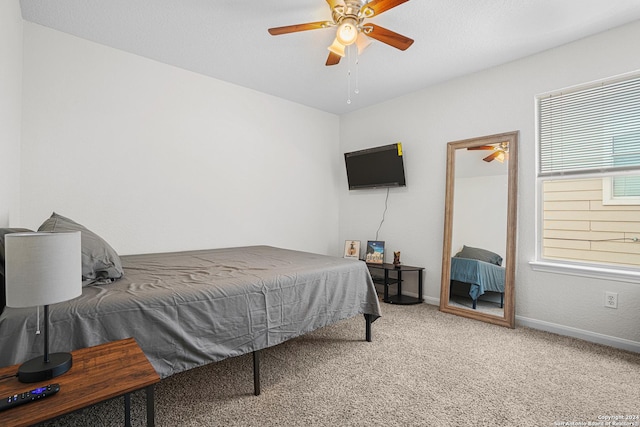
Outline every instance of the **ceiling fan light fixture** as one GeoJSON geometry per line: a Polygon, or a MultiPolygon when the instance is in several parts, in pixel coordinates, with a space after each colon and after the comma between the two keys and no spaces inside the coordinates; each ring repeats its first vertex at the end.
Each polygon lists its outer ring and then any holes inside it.
{"type": "Polygon", "coordinates": [[[412,45],[414,40],[372,23],[364,22],[369,18],[373,18],[410,0],[325,0],[331,10],[331,20],[304,23],[271,28],[267,29],[270,35],[279,35],[326,28],[330,27],[335,28],[335,41],[327,48],[330,52],[325,63],[326,67],[338,64],[341,58],[346,56],[348,46],[356,43],[359,56],[368,45],[374,39],[394,48],[404,51],[412,45]]]}
{"type": "Polygon", "coordinates": [[[361,55],[364,50],[369,46],[371,45],[372,41],[371,39],[366,36],[362,33],[360,33],[357,38],[356,40],[356,44],[358,52],[358,55],[361,55]]]}
{"type": "Polygon", "coordinates": [[[345,46],[340,43],[337,38],[336,38],[332,44],[328,48],[329,51],[342,57],[346,56],[345,55],[345,46]]]}
{"type": "Polygon", "coordinates": [[[338,27],[337,31],[336,38],[343,46],[347,46],[354,43],[358,37],[358,33],[359,33],[356,20],[349,18],[343,20],[338,27]]]}

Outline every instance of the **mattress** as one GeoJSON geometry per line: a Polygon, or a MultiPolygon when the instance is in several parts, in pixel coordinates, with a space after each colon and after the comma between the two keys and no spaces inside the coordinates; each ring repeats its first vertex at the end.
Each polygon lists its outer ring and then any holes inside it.
{"type": "MultiPolygon", "coordinates": [[[[373,320],[380,316],[380,307],[374,285],[365,262],[266,246],[247,247],[121,256],[125,277],[111,284],[84,287],[81,297],[50,306],[50,352],[68,351],[133,336],[162,378],[198,366],[269,347],[341,320],[361,314],[371,315],[373,320]]],[[[0,366],[13,365],[43,354],[43,334],[36,334],[36,308],[7,308],[0,317],[0,366]]]]}
{"type": "Polygon", "coordinates": [[[471,299],[475,300],[487,291],[504,293],[505,273],[505,268],[500,266],[479,260],[456,257],[451,257],[451,270],[450,279],[471,284],[469,294],[471,299]]]}

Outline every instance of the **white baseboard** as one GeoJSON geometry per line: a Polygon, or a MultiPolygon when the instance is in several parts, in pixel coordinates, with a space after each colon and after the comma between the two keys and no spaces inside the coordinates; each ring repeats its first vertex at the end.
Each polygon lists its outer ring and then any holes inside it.
{"type": "MultiPolygon", "coordinates": [[[[544,321],[538,320],[516,315],[516,325],[544,331],[580,339],[591,342],[634,352],[640,353],[640,342],[633,341],[571,327],[544,321]]],[[[440,302],[440,298],[428,297],[423,297],[424,302],[428,304],[439,306],[440,302]]],[[[406,294],[417,298],[417,293],[406,292],[406,294]]]]}
{"type": "MultiPolygon", "coordinates": [[[[432,305],[439,306],[440,302],[440,298],[428,297],[423,297],[423,301],[428,304],[432,305]]],[[[417,298],[417,295],[416,296],[417,298]]]]}
{"type": "Polygon", "coordinates": [[[612,347],[630,351],[640,353],[640,342],[633,341],[571,327],[534,319],[524,317],[520,316],[516,316],[516,325],[558,334],[612,347]]]}

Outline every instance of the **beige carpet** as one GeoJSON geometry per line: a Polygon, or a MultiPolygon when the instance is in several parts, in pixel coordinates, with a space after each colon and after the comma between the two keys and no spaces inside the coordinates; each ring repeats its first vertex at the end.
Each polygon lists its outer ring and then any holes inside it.
{"type": "MultiPolygon", "coordinates": [[[[262,395],[253,396],[251,355],[247,355],[219,362],[165,379],[156,387],[156,426],[531,426],[596,425],[607,416],[640,416],[640,355],[525,328],[508,329],[438,312],[437,307],[427,305],[403,306],[382,304],[383,317],[373,324],[373,343],[364,342],[364,319],[356,317],[262,352],[262,395]]],[[[48,425],[98,426],[123,425],[122,399],[117,399],[60,419],[48,425]]],[[[144,392],[133,394],[132,415],[134,426],[145,425],[144,392]]]]}

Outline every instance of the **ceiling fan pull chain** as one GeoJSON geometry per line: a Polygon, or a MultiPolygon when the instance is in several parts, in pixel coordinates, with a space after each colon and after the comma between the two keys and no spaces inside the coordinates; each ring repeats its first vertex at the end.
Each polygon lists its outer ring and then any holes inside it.
{"type": "Polygon", "coordinates": [[[356,53],[355,66],[355,87],[354,92],[356,95],[359,94],[359,66],[358,68],[359,60],[359,55],[357,51],[356,53]]]}
{"type": "Polygon", "coordinates": [[[350,86],[351,78],[351,69],[350,54],[350,50],[351,52],[350,46],[347,46],[346,52],[347,56],[347,64],[348,68],[347,73],[347,104],[351,104],[351,96],[350,98],[351,92],[350,86]]]}

